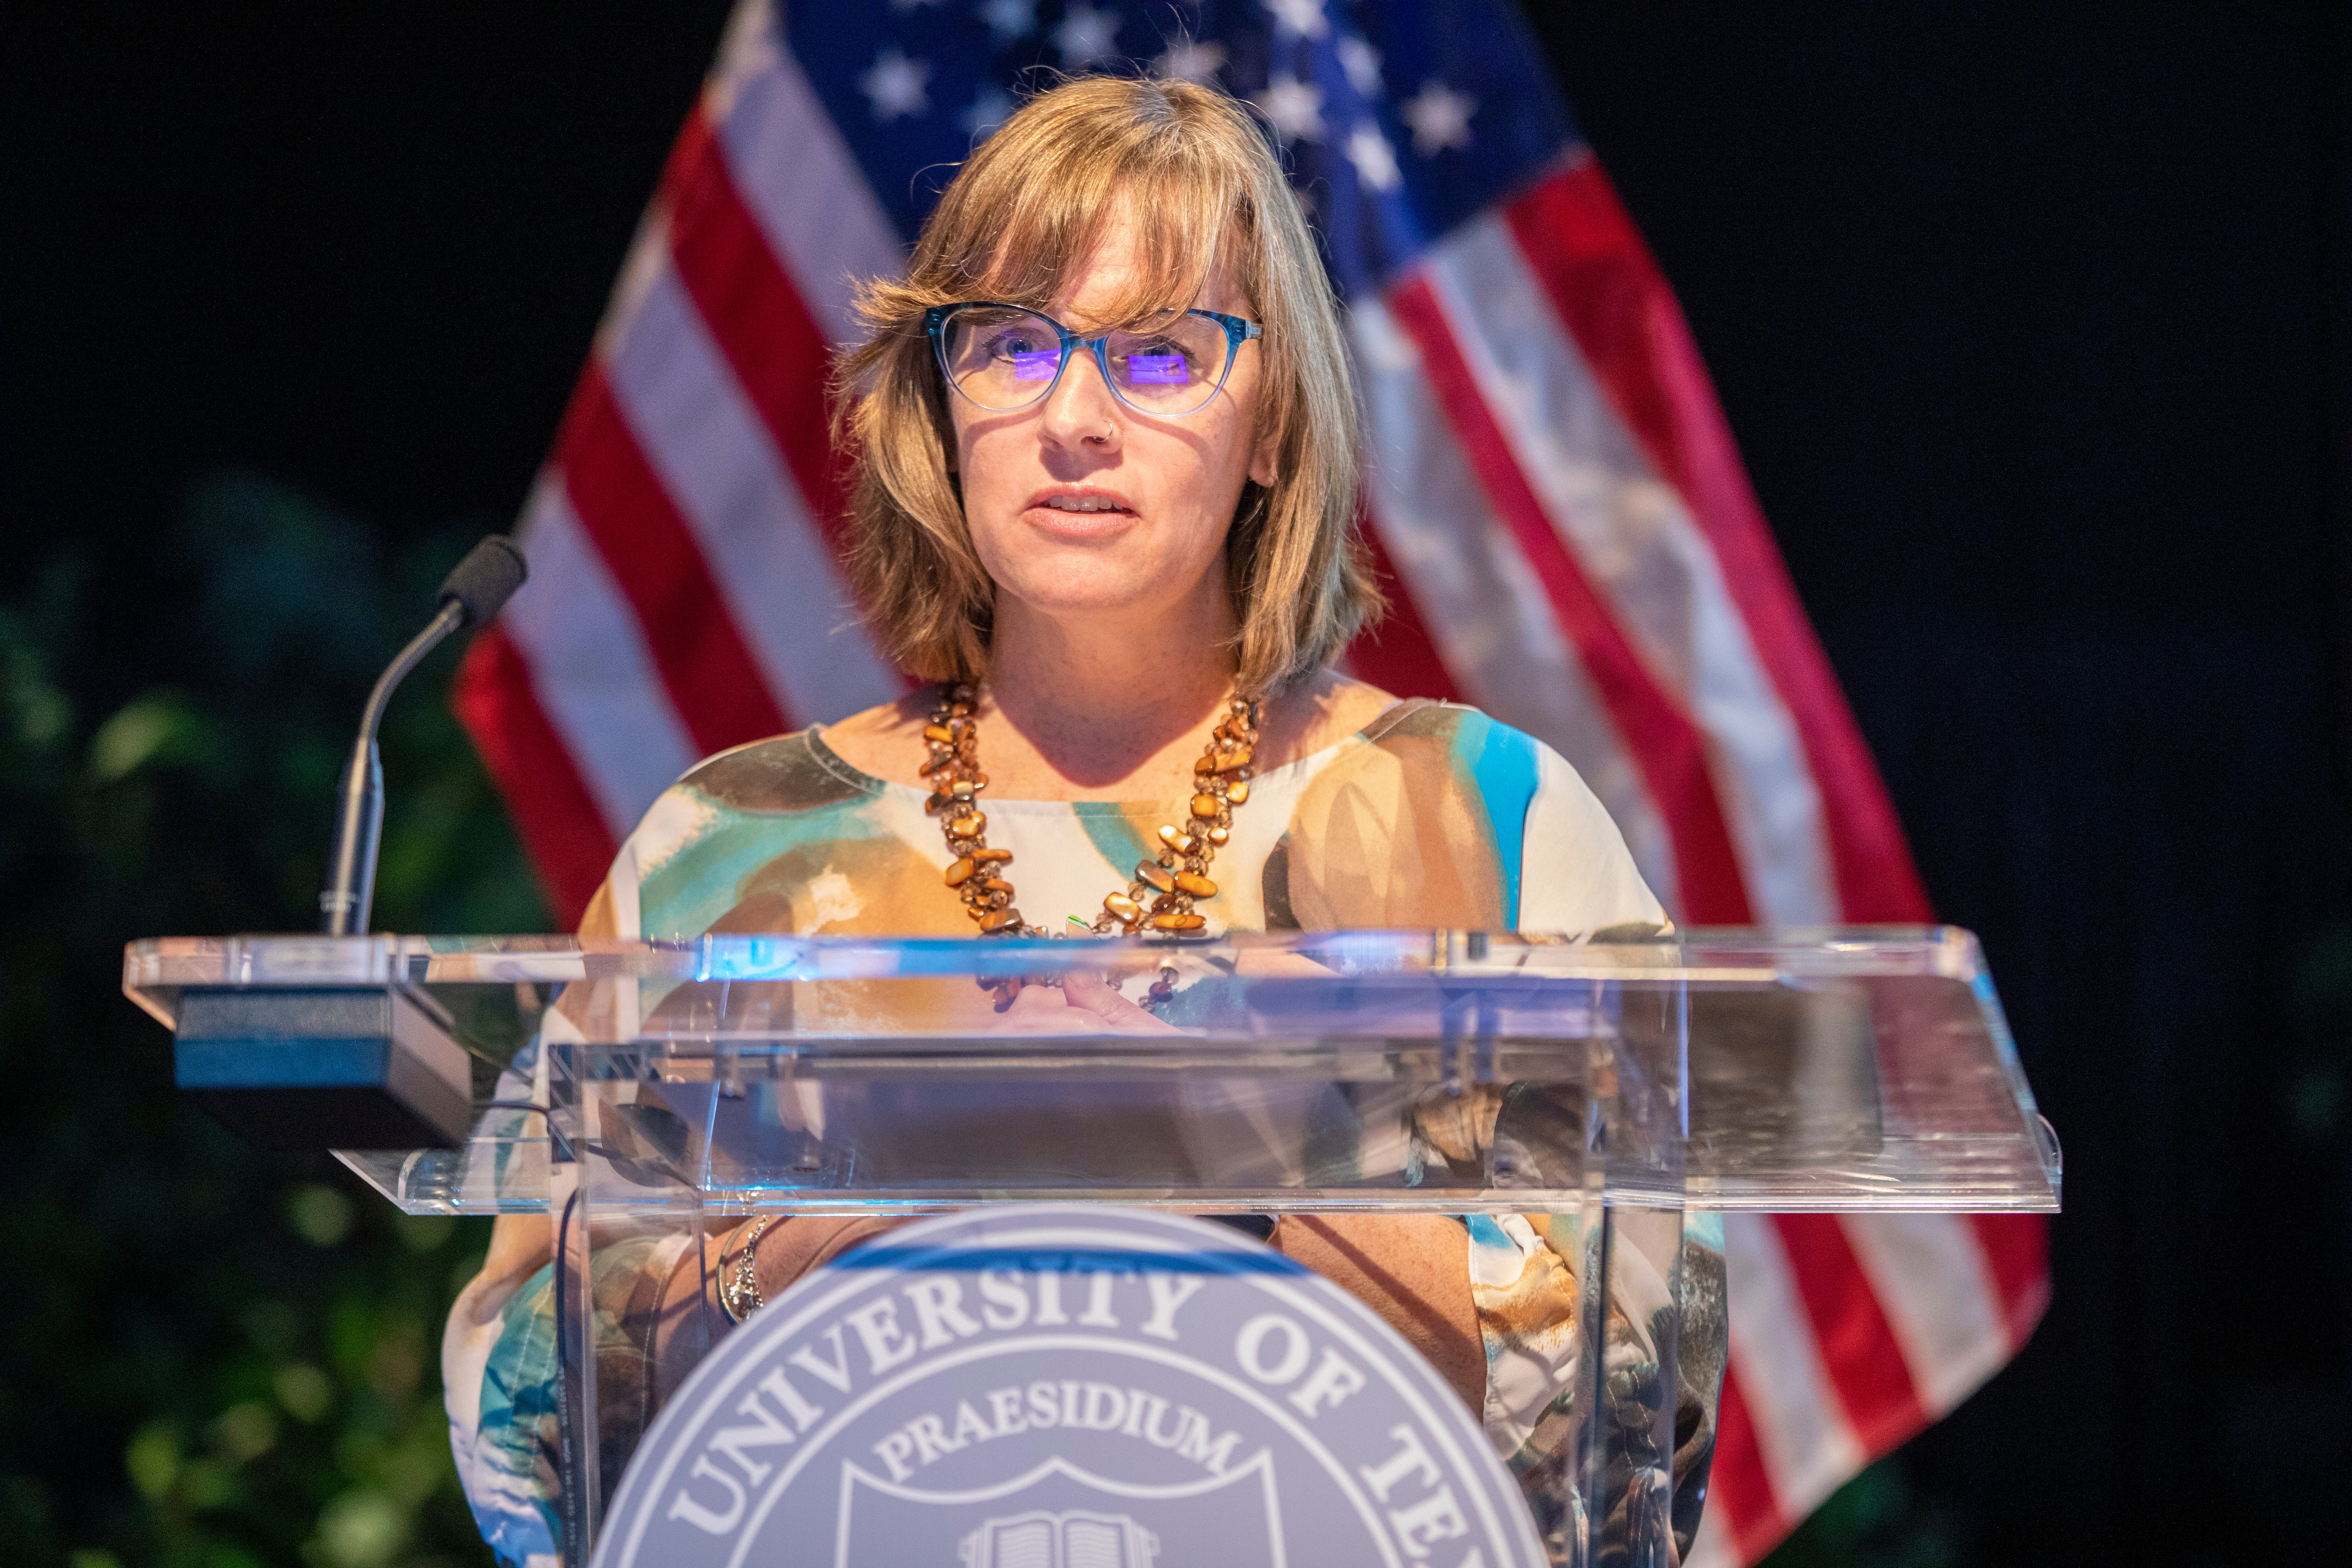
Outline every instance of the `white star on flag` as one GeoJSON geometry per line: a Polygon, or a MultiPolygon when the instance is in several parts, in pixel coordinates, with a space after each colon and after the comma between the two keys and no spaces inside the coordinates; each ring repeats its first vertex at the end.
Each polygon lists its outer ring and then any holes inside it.
{"type": "Polygon", "coordinates": [[[1214,42],[1199,42],[1184,40],[1173,46],[1155,61],[1155,71],[1163,78],[1210,85],[1225,62],[1228,55],[1223,46],[1214,42]]]}
{"type": "Polygon", "coordinates": [[[896,46],[886,46],[877,55],[872,68],[859,78],[859,89],[870,100],[875,119],[885,121],[928,111],[927,84],[933,68],[924,60],[908,58],[896,46]]]}
{"type": "Polygon", "coordinates": [[[1324,14],[1324,0],[1265,0],[1265,8],[1276,19],[1278,34],[1286,32],[1306,38],[1321,38],[1328,33],[1328,22],[1324,14]]]}
{"type": "Polygon", "coordinates": [[[1358,92],[1368,97],[1378,97],[1382,88],[1381,70],[1381,58],[1380,52],[1360,37],[1346,35],[1340,37],[1336,47],[1337,57],[1349,80],[1358,92]]]}
{"type": "Polygon", "coordinates": [[[1014,106],[1008,95],[995,85],[984,83],[980,89],[972,103],[961,116],[960,123],[973,138],[983,140],[1011,116],[1014,106]]]}
{"type": "Polygon", "coordinates": [[[1397,188],[1402,182],[1391,145],[1373,121],[1367,120],[1359,122],[1349,134],[1344,148],[1345,154],[1356,167],[1360,180],[1374,190],[1386,191],[1397,188]]]}
{"type": "Polygon", "coordinates": [[[989,28],[993,38],[1001,45],[1014,42],[1033,31],[1035,26],[1035,0],[982,0],[978,13],[989,28]]]}
{"type": "Polygon", "coordinates": [[[1401,115],[1412,131],[1415,151],[1425,157],[1442,149],[1466,147],[1472,140],[1467,124],[1476,109],[1476,99],[1452,89],[1434,79],[1425,82],[1419,95],[1402,104],[1401,115]]]}
{"type": "Polygon", "coordinates": [[[1326,133],[1320,112],[1324,93],[1319,87],[1283,73],[1272,77],[1265,89],[1252,100],[1264,111],[1284,143],[1295,138],[1319,139],[1326,133]]]}
{"type": "Polygon", "coordinates": [[[1071,5],[1053,34],[1054,42],[1066,65],[1086,64],[1119,55],[1115,37],[1120,22],[1117,12],[1095,9],[1083,4],[1071,5]]]}

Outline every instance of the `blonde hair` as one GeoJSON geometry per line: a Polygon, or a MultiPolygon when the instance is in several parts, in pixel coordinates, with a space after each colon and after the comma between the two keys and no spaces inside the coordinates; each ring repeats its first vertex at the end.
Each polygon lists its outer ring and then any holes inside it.
{"type": "Polygon", "coordinates": [[[1246,482],[1226,540],[1228,583],[1237,616],[1237,683],[1244,691],[1273,692],[1321,670],[1381,605],[1354,523],[1362,439],[1353,380],[1334,300],[1306,221],[1257,126],[1229,96],[1186,82],[1096,76],[1075,79],[1029,100],[963,164],[924,227],[903,279],[864,283],[856,302],[870,337],[842,362],[835,403],[854,453],[849,571],[869,624],[890,657],[919,679],[971,680],[985,674],[995,591],[974,550],[949,458],[954,438],[943,380],[923,326],[929,307],[981,298],[1043,308],[1115,214],[1134,222],[1138,256],[1132,286],[1101,315],[1108,322],[1190,307],[1219,263],[1264,328],[1255,440],[1270,432],[1276,476],[1271,487],[1246,482]]]}

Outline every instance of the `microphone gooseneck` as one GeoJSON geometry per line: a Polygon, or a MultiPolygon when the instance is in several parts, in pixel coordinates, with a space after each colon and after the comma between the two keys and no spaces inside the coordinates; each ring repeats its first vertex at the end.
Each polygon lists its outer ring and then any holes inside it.
{"type": "Polygon", "coordinates": [[[330,935],[362,935],[367,931],[382,827],[383,786],[377,732],[391,697],[404,678],[445,638],[458,629],[486,624],[524,582],[528,569],[520,549],[506,537],[491,534],[476,545],[450,574],[439,589],[440,608],[433,619],[402,649],[375,682],[365,706],[352,750],[339,782],[336,827],[330,856],[328,886],[320,898],[323,930],[330,935]]]}

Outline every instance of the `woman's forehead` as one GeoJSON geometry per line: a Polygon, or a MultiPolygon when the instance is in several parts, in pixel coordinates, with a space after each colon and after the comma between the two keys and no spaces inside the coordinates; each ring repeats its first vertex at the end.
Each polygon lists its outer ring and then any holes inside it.
{"type": "Polygon", "coordinates": [[[1147,228],[1129,203],[1123,201],[1111,207],[1073,247],[1051,280],[1052,293],[1045,304],[1049,312],[1071,327],[1106,326],[1196,308],[1240,314],[1248,306],[1236,289],[1231,267],[1200,234],[1176,234],[1165,221],[1147,228]]]}
{"type": "Polygon", "coordinates": [[[1220,267],[1213,269],[1195,292],[1164,287],[1134,272],[1106,265],[1084,268],[1066,278],[1048,305],[1048,312],[1071,327],[1108,326],[1160,314],[1172,314],[1194,309],[1236,313],[1220,267]]]}

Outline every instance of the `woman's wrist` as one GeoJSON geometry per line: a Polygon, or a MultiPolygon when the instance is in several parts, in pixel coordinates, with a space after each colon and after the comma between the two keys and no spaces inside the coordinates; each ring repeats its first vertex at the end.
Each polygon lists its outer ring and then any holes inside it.
{"type": "Polygon", "coordinates": [[[709,1299],[712,1306],[730,1325],[738,1324],[813,1269],[820,1268],[856,1245],[907,1222],[899,1216],[786,1217],[762,1215],[743,1223],[719,1238],[709,1266],[709,1299]]]}
{"type": "Polygon", "coordinates": [[[759,1241],[772,1228],[775,1216],[764,1214],[740,1229],[740,1241],[731,1250],[722,1243],[715,1283],[720,1310],[731,1323],[740,1323],[766,1302],[758,1279],[759,1241]]]}

